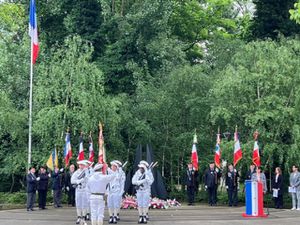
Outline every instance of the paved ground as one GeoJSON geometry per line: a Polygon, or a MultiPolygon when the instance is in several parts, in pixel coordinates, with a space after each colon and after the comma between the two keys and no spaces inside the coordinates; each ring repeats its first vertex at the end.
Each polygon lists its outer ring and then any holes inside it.
{"type": "MultiPolygon", "coordinates": [[[[244,207],[233,208],[223,207],[217,207],[213,208],[203,205],[198,206],[190,206],[192,207],[184,206],[176,209],[160,210],[150,210],[150,220],[147,224],[154,225],[181,225],[186,224],[194,225],[198,224],[205,225],[212,225],[227,224],[234,225],[238,224],[273,225],[277,224],[284,225],[300,225],[300,211],[280,210],[270,209],[270,214],[268,218],[254,219],[246,219],[241,216],[244,210],[244,207]]],[[[23,209],[11,210],[6,210],[0,211],[0,225],[52,225],[56,224],[61,225],[70,225],[75,224],[75,209],[73,208],[65,207],[61,209],[57,209],[49,208],[48,210],[28,212],[23,209]]],[[[121,210],[121,221],[117,224],[137,224],[137,210],[121,210]]],[[[107,224],[107,211],[106,214],[106,220],[104,224],[107,224]]]]}

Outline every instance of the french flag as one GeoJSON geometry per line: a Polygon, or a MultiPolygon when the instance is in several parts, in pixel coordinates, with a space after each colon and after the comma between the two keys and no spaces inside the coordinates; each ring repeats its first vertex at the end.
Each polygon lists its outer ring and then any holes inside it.
{"type": "Polygon", "coordinates": [[[215,154],[214,158],[215,164],[219,169],[220,167],[221,151],[220,146],[221,141],[220,136],[220,134],[217,134],[217,141],[216,145],[215,154]]]}
{"type": "Polygon", "coordinates": [[[263,206],[263,186],[262,182],[258,182],[254,181],[246,180],[245,185],[245,190],[246,194],[245,198],[246,202],[246,212],[244,213],[243,214],[244,217],[264,217],[268,216],[264,213],[263,206]]]}
{"type": "Polygon", "coordinates": [[[252,160],[254,164],[254,165],[258,167],[262,165],[261,164],[259,150],[258,142],[256,140],[254,143],[254,147],[253,151],[252,160]]]}
{"type": "Polygon", "coordinates": [[[235,140],[234,148],[234,168],[238,162],[242,159],[242,151],[239,140],[237,129],[236,128],[236,132],[234,134],[234,142],[235,140]]]}
{"type": "Polygon", "coordinates": [[[197,135],[195,134],[194,136],[192,150],[191,161],[193,166],[196,171],[198,170],[198,157],[196,145],[197,143],[197,135]]]}
{"type": "Polygon", "coordinates": [[[91,135],[89,137],[89,160],[90,162],[94,162],[94,156],[93,141],[91,135]]]}
{"type": "Polygon", "coordinates": [[[83,140],[83,136],[81,133],[80,138],[79,151],[78,158],[77,158],[80,162],[80,160],[84,160],[84,153],[83,140]]]}
{"type": "Polygon", "coordinates": [[[70,165],[69,164],[69,162],[72,156],[72,151],[70,139],[70,133],[66,133],[65,142],[64,153],[64,157],[66,166],[70,165]]]}
{"type": "Polygon", "coordinates": [[[35,64],[36,62],[36,60],[38,56],[39,48],[38,37],[37,26],[36,11],[35,4],[35,0],[30,0],[30,6],[29,25],[29,35],[31,38],[31,52],[32,62],[30,63],[35,64]]]}

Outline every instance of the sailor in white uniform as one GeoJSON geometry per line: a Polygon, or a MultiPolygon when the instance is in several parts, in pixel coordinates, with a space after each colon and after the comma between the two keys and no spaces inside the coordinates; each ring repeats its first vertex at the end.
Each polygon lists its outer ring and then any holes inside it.
{"type": "Polygon", "coordinates": [[[120,184],[121,186],[119,196],[119,206],[117,210],[117,221],[121,220],[120,219],[119,215],[122,201],[122,197],[124,193],[125,189],[126,174],[125,173],[123,169],[123,164],[118,160],[114,160],[118,165],[118,171],[120,178],[120,184]]]}

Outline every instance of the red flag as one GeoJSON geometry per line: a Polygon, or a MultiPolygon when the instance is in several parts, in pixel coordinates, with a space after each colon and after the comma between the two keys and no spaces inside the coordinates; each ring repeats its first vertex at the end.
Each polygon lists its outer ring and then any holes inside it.
{"type": "Polygon", "coordinates": [[[215,165],[219,168],[221,167],[220,163],[221,155],[221,150],[220,145],[221,141],[220,137],[220,133],[217,134],[217,139],[215,152],[214,161],[215,161],[215,165]]]}
{"type": "Polygon", "coordinates": [[[84,154],[83,139],[83,135],[81,132],[80,138],[79,151],[78,158],[76,159],[80,160],[84,160],[84,154]]]}
{"type": "Polygon", "coordinates": [[[90,162],[94,162],[94,155],[93,142],[91,133],[90,132],[89,139],[89,160],[90,162]]]}
{"type": "Polygon", "coordinates": [[[196,145],[197,143],[197,136],[198,135],[194,134],[193,144],[192,148],[191,161],[195,170],[197,171],[198,169],[198,157],[196,145]]]}
{"type": "Polygon", "coordinates": [[[237,128],[236,126],[236,130],[234,134],[234,142],[235,140],[234,147],[234,166],[236,166],[236,165],[242,158],[242,151],[239,140],[237,129],[237,128]]]}
{"type": "Polygon", "coordinates": [[[254,139],[255,139],[253,152],[252,159],[254,165],[258,167],[261,166],[260,156],[259,152],[259,148],[257,139],[259,134],[258,131],[255,131],[254,135],[254,139]]]}
{"type": "Polygon", "coordinates": [[[106,172],[106,166],[107,168],[105,161],[106,161],[105,156],[104,140],[103,131],[103,127],[100,121],[99,126],[99,135],[98,142],[99,146],[98,146],[99,148],[98,163],[104,164],[103,168],[102,169],[103,174],[107,173],[106,172]]]}

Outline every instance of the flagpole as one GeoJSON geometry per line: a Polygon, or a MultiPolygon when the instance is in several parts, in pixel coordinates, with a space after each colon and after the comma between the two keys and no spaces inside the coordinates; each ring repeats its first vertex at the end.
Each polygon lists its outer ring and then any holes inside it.
{"type": "Polygon", "coordinates": [[[31,155],[32,139],[31,135],[32,129],[32,95],[33,77],[33,41],[31,37],[31,54],[30,71],[30,85],[29,102],[29,126],[28,143],[28,171],[31,163],[31,155]]]}

